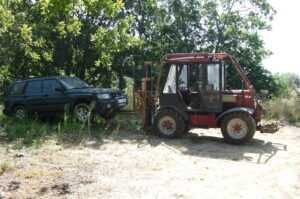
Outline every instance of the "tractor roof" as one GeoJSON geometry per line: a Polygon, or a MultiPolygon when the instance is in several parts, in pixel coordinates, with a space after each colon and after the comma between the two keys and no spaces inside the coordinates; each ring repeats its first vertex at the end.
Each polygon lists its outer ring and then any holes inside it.
{"type": "Polygon", "coordinates": [[[213,60],[223,60],[228,57],[230,57],[230,55],[226,53],[172,53],[174,54],[169,54],[165,55],[163,60],[168,63],[184,63],[201,62],[207,62],[213,60]]]}

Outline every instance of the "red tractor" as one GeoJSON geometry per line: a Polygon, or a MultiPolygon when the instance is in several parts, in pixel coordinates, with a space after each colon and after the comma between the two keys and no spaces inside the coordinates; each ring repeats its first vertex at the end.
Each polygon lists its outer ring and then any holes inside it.
{"type": "MultiPolygon", "coordinates": [[[[144,127],[154,127],[156,133],[163,137],[172,138],[180,136],[184,134],[193,128],[220,128],[225,141],[232,144],[242,144],[252,139],[256,131],[264,129],[261,125],[262,108],[256,98],[255,90],[251,83],[238,63],[232,56],[226,53],[182,53],[178,54],[169,54],[164,57],[161,66],[161,71],[157,80],[155,96],[153,90],[153,77],[151,77],[150,64],[147,64],[146,77],[143,82],[142,90],[144,127]],[[240,89],[229,88],[227,84],[228,74],[230,68],[235,72],[241,83],[240,89]]],[[[278,129],[276,128],[269,131],[273,133],[278,129]]]]}

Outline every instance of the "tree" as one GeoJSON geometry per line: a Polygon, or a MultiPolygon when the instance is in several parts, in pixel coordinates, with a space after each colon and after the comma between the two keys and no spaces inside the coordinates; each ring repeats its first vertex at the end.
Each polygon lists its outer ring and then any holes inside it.
{"type": "MultiPolygon", "coordinates": [[[[259,33],[261,31],[270,29],[270,23],[275,12],[267,0],[243,0],[245,1],[237,0],[169,0],[155,1],[151,0],[139,1],[140,0],[132,1],[127,0],[124,5],[132,15],[136,16],[136,20],[133,27],[139,36],[144,42],[144,47],[140,53],[144,60],[159,60],[162,55],[173,52],[227,52],[235,56],[244,68],[257,90],[267,89],[274,93],[276,89],[276,83],[269,71],[265,70],[262,66],[262,61],[270,52],[265,49],[264,45],[259,33]]],[[[233,82],[239,83],[234,78],[233,82]]]]}
{"type": "MultiPolygon", "coordinates": [[[[14,0],[6,1],[2,0],[0,6],[0,64],[2,77],[7,79],[24,78],[31,76],[64,74],[78,76],[92,83],[108,86],[115,80],[119,79],[119,86],[124,87],[124,75],[131,76],[138,80],[143,76],[142,67],[144,61],[159,61],[164,54],[175,52],[227,52],[235,56],[244,68],[257,90],[268,89],[274,94],[278,86],[272,75],[262,67],[262,61],[270,52],[266,50],[260,35],[261,31],[270,29],[270,22],[275,12],[267,0],[113,0],[38,0],[14,0]]],[[[237,80],[232,77],[232,81],[237,84],[237,80]]]]}
{"type": "Polygon", "coordinates": [[[66,1],[55,0],[25,1],[13,0],[1,5],[1,15],[7,16],[0,19],[2,24],[0,38],[1,52],[0,57],[9,57],[6,59],[1,59],[0,63],[1,67],[8,66],[8,71],[12,78],[26,78],[30,76],[49,75],[65,74],[66,75],[76,75],[92,83],[102,84],[108,86],[115,76],[112,66],[113,59],[116,54],[136,44],[139,40],[128,33],[128,31],[132,18],[128,16],[121,19],[117,19],[117,15],[121,11],[123,4],[121,0],[110,1],[102,0],[64,0],[66,1]]]}

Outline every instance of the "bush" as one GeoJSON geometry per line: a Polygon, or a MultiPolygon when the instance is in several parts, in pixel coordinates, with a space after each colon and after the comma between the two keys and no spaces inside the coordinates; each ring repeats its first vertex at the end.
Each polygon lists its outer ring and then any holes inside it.
{"type": "Polygon", "coordinates": [[[300,121],[300,98],[295,95],[296,94],[291,94],[290,96],[282,97],[275,98],[266,102],[264,106],[266,110],[266,118],[269,119],[274,119],[287,122],[293,124],[299,123],[300,121]]]}

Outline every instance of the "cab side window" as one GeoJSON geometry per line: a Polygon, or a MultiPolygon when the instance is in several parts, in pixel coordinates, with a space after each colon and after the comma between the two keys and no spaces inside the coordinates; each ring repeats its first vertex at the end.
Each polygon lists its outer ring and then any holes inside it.
{"type": "Polygon", "coordinates": [[[56,88],[61,88],[61,87],[60,83],[56,80],[44,80],[43,83],[43,92],[47,94],[56,94],[60,92],[56,91],[56,88]]]}
{"type": "Polygon", "coordinates": [[[17,96],[22,95],[24,90],[25,83],[23,82],[21,83],[17,83],[11,88],[10,95],[17,96]]]}
{"type": "Polygon", "coordinates": [[[205,82],[204,79],[205,79],[204,75],[205,69],[205,65],[201,64],[192,64],[194,65],[190,65],[190,80],[189,78],[190,86],[190,91],[193,92],[198,92],[202,90],[204,86],[205,82]]]}
{"type": "Polygon", "coordinates": [[[34,80],[36,81],[32,81],[28,82],[26,87],[25,94],[28,95],[34,95],[41,94],[42,92],[42,82],[38,80],[34,80]]]}
{"type": "Polygon", "coordinates": [[[176,65],[171,65],[170,68],[166,81],[165,85],[164,86],[163,93],[166,94],[175,94],[176,92],[176,65]]]}
{"type": "Polygon", "coordinates": [[[179,90],[187,90],[188,88],[188,75],[187,77],[188,72],[187,65],[180,65],[182,66],[178,66],[178,71],[179,75],[178,80],[178,84],[179,90]]]}
{"type": "Polygon", "coordinates": [[[208,64],[207,67],[207,85],[206,90],[211,91],[219,91],[220,89],[220,64],[208,64]]]}
{"type": "Polygon", "coordinates": [[[225,85],[225,89],[228,90],[232,90],[243,89],[244,87],[243,82],[240,77],[236,70],[231,62],[227,61],[225,63],[225,77],[224,79],[226,83],[225,85]]]}

